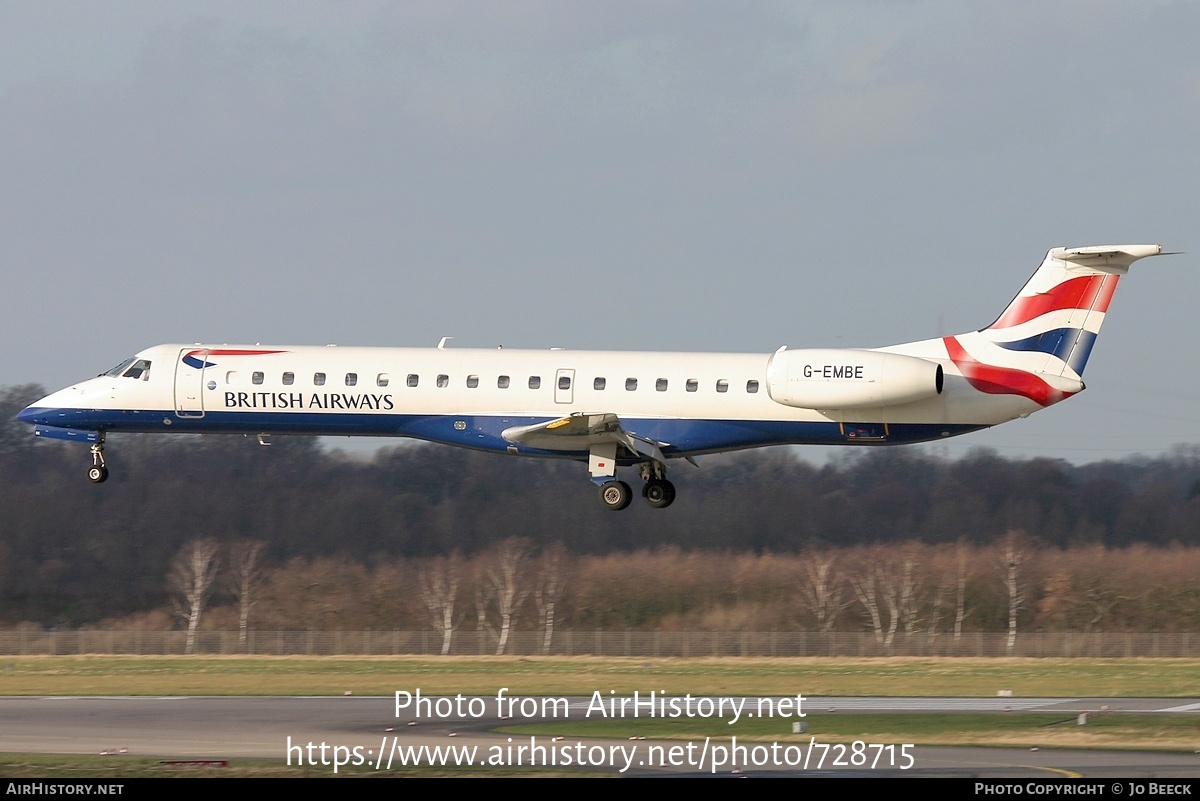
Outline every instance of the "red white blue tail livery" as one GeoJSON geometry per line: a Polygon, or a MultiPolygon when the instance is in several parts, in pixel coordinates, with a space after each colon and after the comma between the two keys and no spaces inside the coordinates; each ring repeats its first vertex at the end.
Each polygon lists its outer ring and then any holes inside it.
{"type": "Polygon", "coordinates": [[[647,504],[661,509],[674,501],[675,487],[666,477],[668,462],[704,454],[777,444],[878,445],[928,441],[970,432],[1032,413],[1084,390],[1082,375],[1118,283],[1134,261],[1163,252],[1157,244],[1052,249],[1026,285],[995,322],[979,331],[876,349],[780,349],[772,354],[682,353],[445,348],[374,348],[293,346],[161,345],[142,351],[102,375],[51,394],[19,413],[38,436],[91,443],[90,480],[101,483],[109,476],[103,448],[107,432],[256,434],[263,442],[270,433],[408,437],[513,455],[566,458],[584,461],[606,509],[623,509],[631,502],[631,487],[617,477],[620,466],[636,468],[647,504]]]}

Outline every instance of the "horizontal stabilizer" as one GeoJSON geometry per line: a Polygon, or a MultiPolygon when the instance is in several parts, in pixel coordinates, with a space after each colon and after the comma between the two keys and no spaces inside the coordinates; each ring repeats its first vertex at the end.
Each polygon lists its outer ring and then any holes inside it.
{"type": "Polygon", "coordinates": [[[1117,246],[1095,246],[1072,248],[1057,248],[1050,251],[1051,256],[1060,260],[1087,267],[1103,272],[1116,275],[1126,275],[1132,263],[1142,258],[1159,255],[1164,255],[1161,245],[1121,245],[1117,246]]]}

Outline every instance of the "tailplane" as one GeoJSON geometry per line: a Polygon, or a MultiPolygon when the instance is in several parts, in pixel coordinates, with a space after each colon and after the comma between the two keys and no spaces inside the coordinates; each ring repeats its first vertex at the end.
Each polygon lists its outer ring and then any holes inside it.
{"type": "Polygon", "coordinates": [[[1019,394],[1046,407],[1084,389],[1082,375],[1119,280],[1135,260],[1163,253],[1160,245],[1121,245],[1051,249],[1033,276],[995,322],[979,331],[943,339],[950,359],[975,389],[991,394],[1019,394]]]}

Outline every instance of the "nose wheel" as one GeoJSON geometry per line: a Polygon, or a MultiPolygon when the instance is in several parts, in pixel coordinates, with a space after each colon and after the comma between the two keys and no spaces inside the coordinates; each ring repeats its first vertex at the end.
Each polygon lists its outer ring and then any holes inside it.
{"type": "Polygon", "coordinates": [[[88,471],[88,478],[91,482],[99,484],[107,480],[109,472],[105,462],[103,451],[103,440],[90,446],[93,459],[93,464],[88,471]]]}

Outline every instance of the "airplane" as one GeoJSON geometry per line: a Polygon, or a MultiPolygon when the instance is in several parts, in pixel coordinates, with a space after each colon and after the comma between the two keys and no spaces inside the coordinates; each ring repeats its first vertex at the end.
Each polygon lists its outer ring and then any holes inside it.
{"type": "Polygon", "coordinates": [[[446,337],[434,348],[395,348],[165,344],[143,350],[104,373],[44,397],[18,413],[39,437],[91,443],[90,481],[103,483],[109,474],[104,452],[106,433],[241,433],[269,444],[269,434],[397,436],[520,456],[585,460],[604,509],[626,509],[634,495],[629,484],[617,477],[618,467],[636,467],[645,502],[656,509],[671,506],[677,491],[666,475],[669,460],[777,444],[884,445],[930,441],[971,432],[1028,415],[1083,391],[1083,371],[1119,280],[1137,259],[1164,254],[1160,245],[1115,245],[1051,249],[1037,270],[996,321],[978,331],[873,349],[780,349],[770,354],[638,352],[448,348],[446,337]]]}

